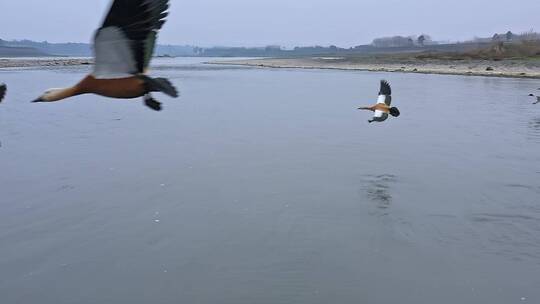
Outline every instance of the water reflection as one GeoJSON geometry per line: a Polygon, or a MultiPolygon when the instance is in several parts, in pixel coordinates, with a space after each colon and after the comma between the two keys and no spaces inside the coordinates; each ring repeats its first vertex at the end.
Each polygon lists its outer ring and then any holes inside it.
{"type": "Polygon", "coordinates": [[[378,175],[365,175],[365,194],[369,200],[375,203],[375,207],[380,210],[384,211],[390,208],[393,198],[391,192],[391,187],[397,180],[397,176],[390,174],[382,174],[378,175]]]}
{"type": "Polygon", "coordinates": [[[528,124],[529,132],[529,137],[537,142],[540,142],[540,117],[536,117],[532,119],[531,119],[528,124]]]}
{"type": "Polygon", "coordinates": [[[504,194],[500,194],[494,200],[499,202],[494,206],[487,207],[470,214],[469,219],[477,239],[476,241],[483,249],[487,253],[503,256],[509,260],[522,261],[529,261],[540,264],[540,207],[536,199],[540,191],[540,187],[532,183],[513,182],[513,183],[501,184],[501,189],[505,189],[504,194]]]}

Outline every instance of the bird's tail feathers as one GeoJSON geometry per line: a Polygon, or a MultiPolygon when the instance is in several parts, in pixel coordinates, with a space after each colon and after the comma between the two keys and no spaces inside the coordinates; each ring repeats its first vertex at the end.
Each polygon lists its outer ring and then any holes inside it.
{"type": "Polygon", "coordinates": [[[164,78],[152,78],[145,76],[142,77],[145,82],[146,87],[149,92],[161,92],[174,98],[177,98],[179,95],[177,90],[174,86],[168,79],[164,78]]]}

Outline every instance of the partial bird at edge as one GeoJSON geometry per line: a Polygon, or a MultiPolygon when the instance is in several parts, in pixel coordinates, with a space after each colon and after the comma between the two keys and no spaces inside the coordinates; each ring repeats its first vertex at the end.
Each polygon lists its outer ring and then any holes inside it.
{"type": "Polygon", "coordinates": [[[7,85],[2,83],[1,85],[0,83],[0,103],[2,102],[6,94],[7,90],[7,85]]]}

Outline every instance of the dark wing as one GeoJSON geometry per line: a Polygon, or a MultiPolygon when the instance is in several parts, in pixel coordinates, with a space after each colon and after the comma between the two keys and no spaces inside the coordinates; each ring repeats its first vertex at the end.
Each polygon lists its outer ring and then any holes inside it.
{"type": "Polygon", "coordinates": [[[391,87],[387,80],[381,80],[381,84],[380,88],[379,95],[388,95],[388,96],[392,95],[391,92],[391,87]]]}
{"type": "Polygon", "coordinates": [[[7,90],[7,86],[4,84],[0,84],[0,102],[2,102],[2,101],[5,96],[7,90]]]}
{"type": "Polygon", "coordinates": [[[378,100],[377,103],[383,103],[387,105],[387,106],[391,106],[391,100],[392,102],[391,93],[391,88],[389,83],[385,80],[381,80],[381,82],[378,100]]]}
{"type": "Polygon", "coordinates": [[[374,112],[374,115],[371,121],[374,122],[374,121],[378,122],[382,122],[386,120],[387,119],[389,115],[388,114],[378,110],[374,112]]]}
{"type": "Polygon", "coordinates": [[[97,30],[94,40],[95,62],[94,76],[101,78],[138,74],[143,73],[148,66],[152,57],[158,32],[163,25],[168,14],[169,0],[115,0],[101,28],[97,30]]]}

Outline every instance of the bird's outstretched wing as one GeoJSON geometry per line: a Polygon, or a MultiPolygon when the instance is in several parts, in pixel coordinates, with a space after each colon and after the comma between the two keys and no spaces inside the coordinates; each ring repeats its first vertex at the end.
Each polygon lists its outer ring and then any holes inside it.
{"type": "Polygon", "coordinates": [[[158,32],[163,25],[168,14],[169,0],[114,0],[102,26],[96,32],[94,39],[95,67],[93,75],[97,78],[111,78],[126,77],[131,75],[143,73],[149,64],[152,57],[158,32]]]}
{"type": "Polygon", "coordinates": [[[5,96],[7,90],[7,86],[4,84],[0,84],[0,102],[2,102],[2,101],[5,96]]]}
{"type": "Polygon", "coordinates": [[[381,80],[380,84],[380,88],[379,95],[377,103],[383,103],[390,107],[392,99],[391,94],[391,88],[389,83],[385,80],[381,80]]]}
{"type": "MultiPolygon", "coordinates": [[[[385,104],[390,107],[392,99],[391,96],[391,88],[389,83],[385,80],[381,80],[379,94],[377,102],[379,104],[385,104]]],[[[370,122],[376,121],[379,122],[385,121],[388,118],[388,114],[380,110],[375,110],[373,118],[370,122]]]]}
{"type": "Polygon", "coordinates": [[[377,111],[376,110],[372,119],[370,122],[382,122],[386,120],[389,116],[388,114],[378,110],[377,111]]]}

